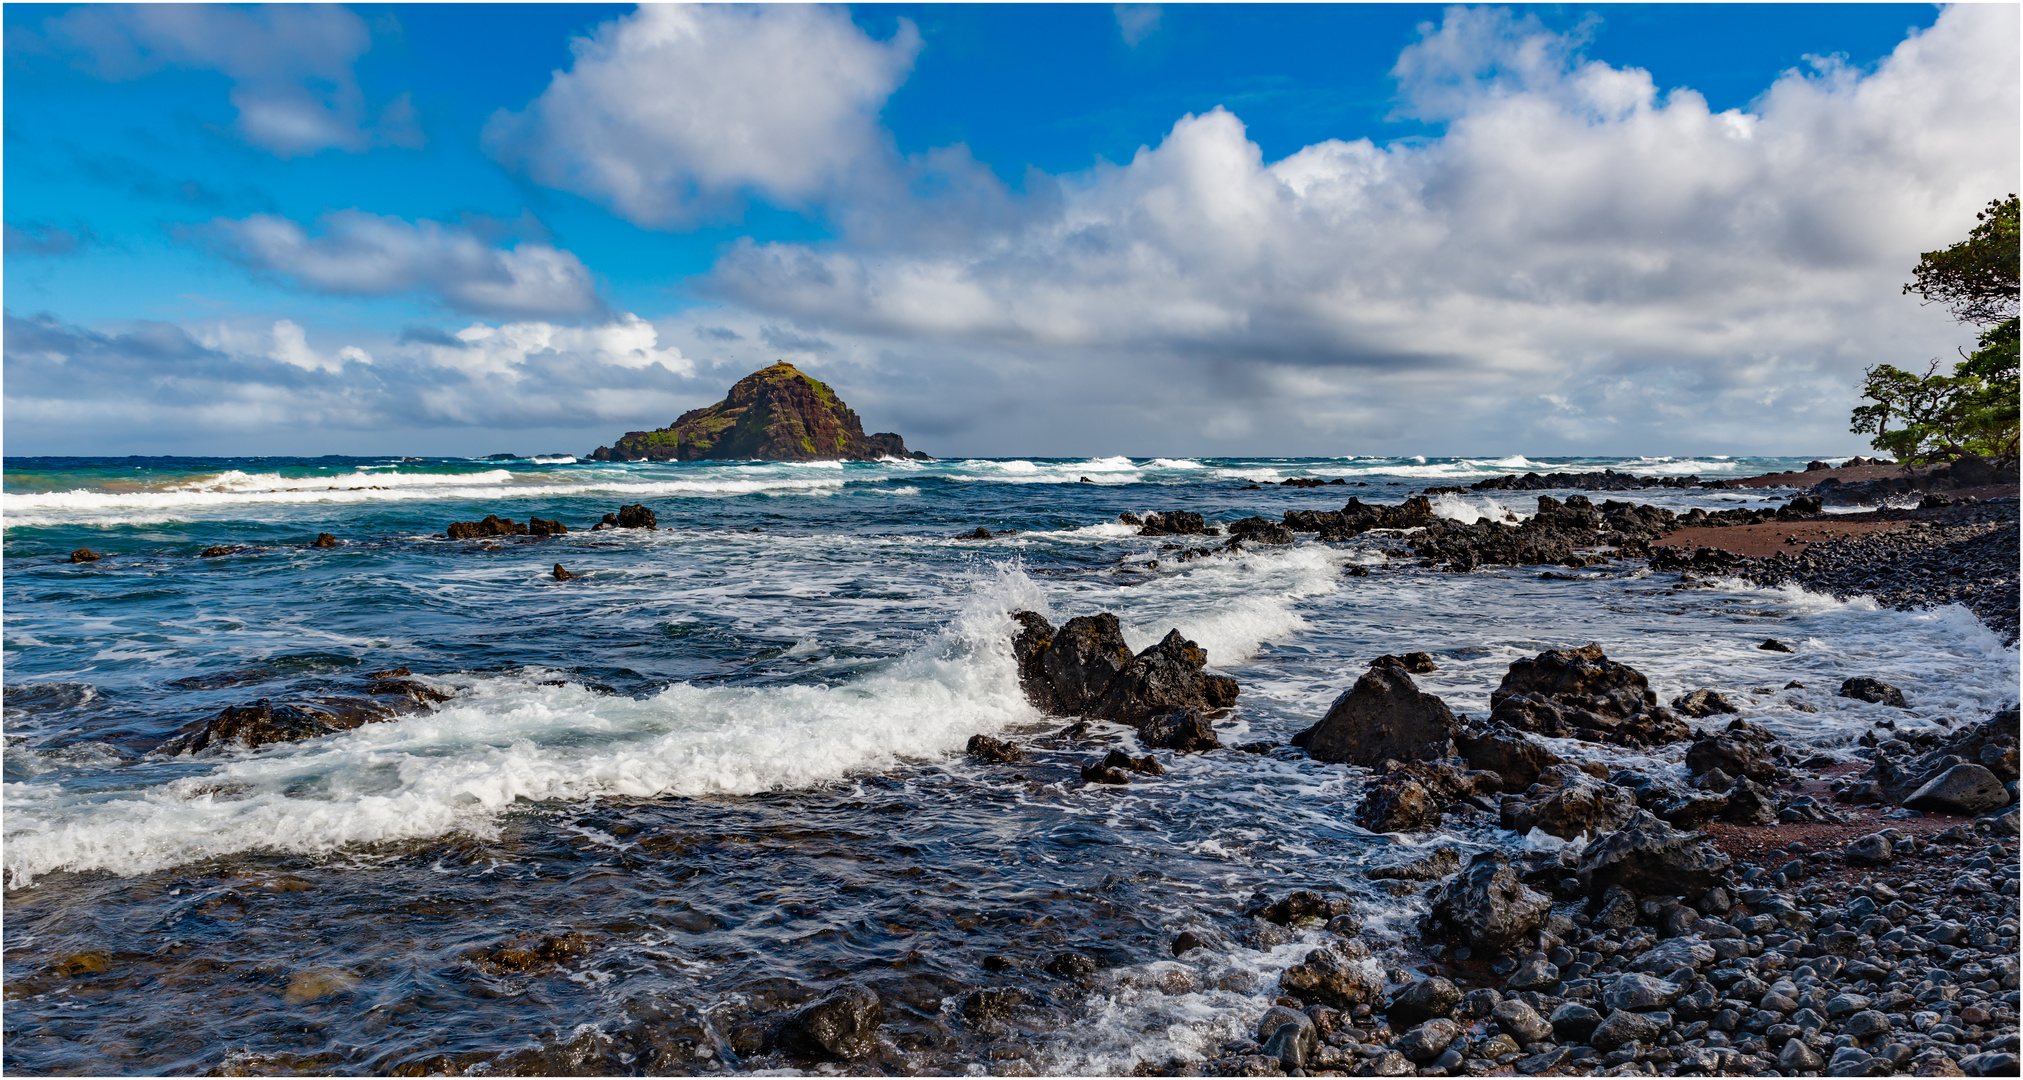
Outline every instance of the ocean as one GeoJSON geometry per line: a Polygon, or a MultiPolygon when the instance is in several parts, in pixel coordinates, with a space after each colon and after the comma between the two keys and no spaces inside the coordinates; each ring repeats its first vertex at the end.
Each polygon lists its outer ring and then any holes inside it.
{"type": "MultiPolygon", "coordinates": [[[[735,1031],[848,983],[872,988],[884,1005],[882,1070],[967,1074],[1121,1073],[1214,1057],[1273,1004],[1277,975],[1323,938],[1316,929],[1260,940],[1243,914],[1253,896],[1306,888],[1352,899],[1385,969],[1410,970],[1422,895],[1381,889],[1360,872],[1447,843],[1473,850],[1559,844],[1462,819],[1436,834],[1373,836],[1348,820],[1369,774],[1285,747],[1382,653],[1430,652],[1440,668],[1417,683],[1476,717],[1513,659],[1592,641],[1646,674],[1662,699],[1712,686],[1785,739],[1851,760],[1854,739],[1887,713],[1902,728],[1979,718],[2015,697],[2018,654],[1960,607],[1910,612],[1726,580],[1696,589],[1628,562],[1540,576],[1546,568],[1422,569],[1388,536],[1175,558],[1209,538],[1138,536],[1119,513],[1189,509],[1214,520],[1401,500],[1423,488],[1536,469],[1738,478],[1805,466],[1786,458],[1043,459],[860,463],[596,463],[558,455],[508,460],[361,458],[10,458],[5,463],[5,1066],[11,1073],[610,1073],[742,1071],[780,1063],[738,1053],[735,1031]],[[1079,737],[1023,701],[1008,645],[1013,609],[1054,618],[1114,611],[1135,650],[1178,628],[1243,688],[1213,753],[1161,756],[1167,773],[1119,788],[1081,783],[1079,766],[1115,746],[1140,754],[1129,728],[1097,723],[1079,737]],[[368,673],[402,667],[450,699],[430,710],[308,741],[170,757],[151,752],[169,734],[233,705],[361,696],[368,673]],[[491,515],[562,520],[564,536],[451,542],[446,526],[491,515]],[[1913,697],[1909,713],[1833,695],[1849,675],[1881,677],[1913,697]],[[989,1023],[960,1015],[963,997],[983,987],[1022,987],[1026,1004],[989,1023]],[[989,765],[963,753],[975,733],[1018,741],[1029,761],[989,765]],[[625,503],[653,509],[660,529],[590,530],[625,503]],[[1095,974],[1061,979],[1038,969],[1068,950],[1095,960],[1095,974]],[[1185,931],[1207,945],[1175,957],[1169,944],[1185,931]],[[1275,486],[1293,476],[1346,481],[1316,488],[1275,486]],[[1755,648],[1770,635],[1798,646],[1790,655],[1755,648]]],[[[1763,505],[1783,493],[1670,488],[1594,495],[1683,509],[1763,505]]],[[[1528,516],[1536,492],[1439,494],[1435,512],[1464,520],[1528,516]]],[[[1680,772],[1681,746],[1644,755],[1555,740],[1562,756],[1680,772]]]]}

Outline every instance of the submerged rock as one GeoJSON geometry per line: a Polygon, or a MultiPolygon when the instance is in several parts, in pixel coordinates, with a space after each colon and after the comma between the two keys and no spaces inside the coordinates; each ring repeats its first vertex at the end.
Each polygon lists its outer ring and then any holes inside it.
{"type": "Polygon", "coordinates": [[[186,725],[157,748],[158,753],[169,755],[192,753],[229,744],[251,749],[272,743],[298,741],[336,733],[371,723],[396,719],[395,711],[377,702],[345,699],[319,701],[315,704],[275,704],[264,698],[252,705],[225,708],[215,716],[186,725]]]}
{"type": "Polygon", "coordinates": [[[1178,752],[1202,752],[1220,747],[1219,739],[1209,721],[1196,710],[1182,709],[1148,718],[1139,729],[1139,739],[1146,747],[1168,749],[1178,752]]]}
{"type": "Polygon", "coordinates": [[[103,557],[87,548],[78,548],[70,554],[68,561],[74,564],[98,561],[103,557]]]}
{"type": "Polygon", "coordinates": [[[1294,737],[1293,744],[1302,747],[1317,760],[1375,766],[1387,760],[1418,761],[1442,758],[1453,753],[1454,714],[1439,697],[1420,691],[1402,665],[1373,664],[1350,689],[1338,697],[1322,721],[1294,737]]]}
{"type": "Polygon", "coordinates": [[[312,546],[319,548],[328,548],[337,546],[338,542],[334,535],[329,533],[319,533],[312,546]]]}
{"type": "Polygon", "coordinates": [[[855,1061],[871,1057],[877,1050],[877,1031],[883,1022],[882,1002],[874,992],[862,986],[850,985],[829,994],[790,1015],[767,1038],[766,1049],[804,1058],[855,1061]]]}
{"type": "Polygon", "coordinates": [[[1344,957],[1330,942],[1310,951],[1302,962],[1286,969],[1281,975],[1280,991],[1300,1001],[1347,1011],[1359,1005],[1375,1005],[1383,1001],[1384,987],[1382,978],[1373,971],[1371,962],[1344,957]]]}

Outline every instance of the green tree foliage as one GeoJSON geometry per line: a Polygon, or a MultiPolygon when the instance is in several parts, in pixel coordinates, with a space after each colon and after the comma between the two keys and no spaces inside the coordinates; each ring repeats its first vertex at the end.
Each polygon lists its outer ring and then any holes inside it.
{"type": "Polygon", "coordinates": [[[1853,410],[1852,431],[1875,434],[1870,445],[1907,462],[1950,460],[1968,454],[2014,460],[2018,453],[2018,237],[2019,199],[2014,193],[2005,200],[1995,200],[1976,216],[1979,222],[1967,239],[1942,250],[1924,253],[1905,291],[1946,306],[1960,321],[1983,327],[1975,353],[1965,355],[1950,375],[1939,374],[1940,361],[1934,360],[1923,377],[1886,364],[1866,370],[1863,396],[1871,402],[1853,410]]]}

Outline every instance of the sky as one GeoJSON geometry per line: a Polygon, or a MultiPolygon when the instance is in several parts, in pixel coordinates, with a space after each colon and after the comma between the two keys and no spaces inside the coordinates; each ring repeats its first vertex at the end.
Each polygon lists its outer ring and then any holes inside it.
{"type": "Polygon", "coordinates": [[[1964,238],[1982,205],[2020,189],[2017,5],[763,5],[87,6],[5,5],[4,453],[15,455],[581,454],[714,401],[746,373],[782,358],[833,385],[865,421],[937,456],[1160,456],[1853,454],[1868,449],[1847,421],[1865,367],[1952,358],[1973,333],[1900,291],[1920,253],[1964,238]]]}

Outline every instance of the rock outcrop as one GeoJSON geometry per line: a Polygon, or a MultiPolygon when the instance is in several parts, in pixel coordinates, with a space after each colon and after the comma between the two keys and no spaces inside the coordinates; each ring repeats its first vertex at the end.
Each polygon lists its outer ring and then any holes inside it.
{"type": "Polygon", "coordinates": [[[1186,710],[1206,712],[1233,706],[1239,690],[1234,679],[1205,672],[1206,652],[1174,629],[1163,640],[1133,656],[1124,641],[1118,620],[1112,613],[1075,617],[1056,630],[1043,615],[1022,610],[1011,617],[1021,626],[1012,643],[1024,693],[1035,707],[1051,715],[1096,717],[1136,726],[1186,710]]]}
{"type": "Polygon", "coordinates": [[[1374,663],[1349,690],[1340,695],[1320,722],[1295,736],[1292,742],[1318,760],[1375,766],[1388,759],[1416,761],[1444,758],[1454,753],[1452,739],[1457,719],[1440,697],[1420,691],[1404,667],[1394,663],[1374,663]]]}
{"type": "Polygon", "coordinates": [[[1652,746],[1682,740],[1691,733],[1685,724],[1659,704],[1645,677],[1630,666],[1609,660],[1598,643],[1575,649],[1556,649],[1512,664],[1498,689],[1491,693],[1492,721],[1520,731],[1630,746],[1652,746]]]}
{"type": "Polygon", "coordinates": [[[908,451],[899,435],[892,433],[865,434],[859,417],[827,385],[804,374],[784,360],[739,380],[720,403],[685,413],[667,428],[626,433],[613,447],[599,447],[590,456],[596,460],[774,460],[778,461],[873,460],[889,457],[928,459],[927,454],[908,451]]]}

